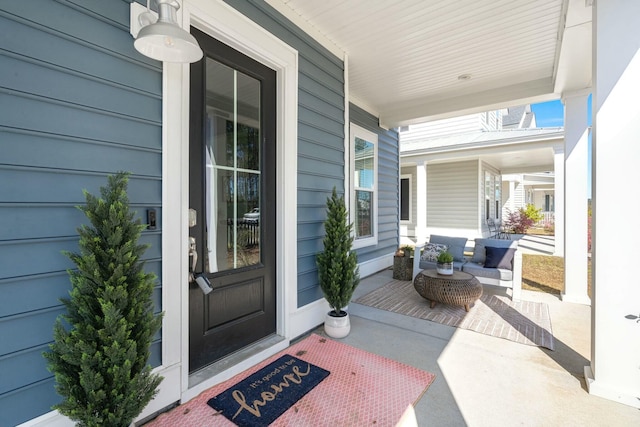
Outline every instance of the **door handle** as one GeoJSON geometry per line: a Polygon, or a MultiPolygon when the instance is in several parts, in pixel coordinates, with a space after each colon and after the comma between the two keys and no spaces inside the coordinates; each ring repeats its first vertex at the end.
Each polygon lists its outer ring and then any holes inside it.
{"type": "Polygon", "coordinates": [[[208,278],[202,273],[195,273],[198,257],[196,246],[196,241],[195,237],[189,236],[189,255],[192,259],[191,265],[189,273],[189,283],[196,282],[202,291],[205,295],[209,294],[213,289],[213,288],[208,278]]]}

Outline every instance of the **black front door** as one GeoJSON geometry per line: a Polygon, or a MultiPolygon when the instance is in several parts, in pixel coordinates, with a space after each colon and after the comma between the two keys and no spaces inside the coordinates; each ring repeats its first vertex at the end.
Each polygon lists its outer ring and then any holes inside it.
{"type": "Polygon", "coordinates": [[[205,274],[214,289],[206,295],[196,283],[190,283],[189,300],[190,373],[276,332],[275,252],[276,248],[275,221],[275,185],[276,151],[275,134],[276,106],[275,95],[276,75],[274,71],[197,30],[191,29],[204,51],[203,60],[191,65],[190,85],[190,185],[189,203],[197,218],[195,225],[190,228],[190,236],[194,238],[198,255],[194,272],[205,274]]]}

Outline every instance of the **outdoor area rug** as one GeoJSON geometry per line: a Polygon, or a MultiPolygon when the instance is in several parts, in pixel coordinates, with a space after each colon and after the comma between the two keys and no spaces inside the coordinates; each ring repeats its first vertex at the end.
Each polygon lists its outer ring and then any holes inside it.
{"type": "MultiPolygon", "coordinates": [[[[350,426],[363,425],[394,426],[401,418],[408,407],[418,401],[435,378],[434,374],[350,346],[313,333],[306,338],[255,366],[205,391],[195,398],[147,423],[145,427],[169,426],[174,427],[231,426],[235,424],[208,405],[208,401],[283,357],[270,372],[272,373],[295,358],[290,365],[298,366],[298,359],[306,364],[298,369],[301,374],[308,363],[331,373],[269,425],[276,426],[350,426]]],[[[263,380],[271,374],[267,373],[249,385],[263,380]]],[[[253,406],[255,402],[247,400],[247,406],[253,406]]],[[[265,394],[265,403],[271,403],[265,394]]]]}
{"type": "Polygon", "coordinates": [[[548,305],[543,303],[527,301],[513,301],[507,297],[483,294],[479,300],[471,307],[468,314],[463,307],[439,303],[431,309],[429,301],[418,294],[411,281],[393,280],[381,287],[359,298],[353,302],[384,310],[431,321],[492,336],[506,339],[523,344],[545,347],[554,351],[554,343],[548,305]]]}

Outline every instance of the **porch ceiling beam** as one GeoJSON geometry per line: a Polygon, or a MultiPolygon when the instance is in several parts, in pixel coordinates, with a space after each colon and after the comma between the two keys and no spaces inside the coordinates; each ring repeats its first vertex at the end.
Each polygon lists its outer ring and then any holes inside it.
{"type": "Polygon", "coordinates": [[[559,98],[559,94],[554,94],[554,81],[550,78],[544,78],[488,90],[464,94],[446,98],[426,97],[404,102],[397,105],[379,106],[381,123],[390,128],[406,125],[421,123],[425,121],[437,120],[457,116],[476,113],[525,104],[542,102],[559,98]]]}
{"type": "MultiPolygon", "coordinates": [[[[554,171],[554,163],[549,163],[547,164],[543,164],[527,167],[507,168],[501,169],[501,174],[529,173],[538,173],[550,171],[554,171]]],[[[540,182],[535,180],[526,179],[527,184],[550,184],[544,181],[540,182]]]]}

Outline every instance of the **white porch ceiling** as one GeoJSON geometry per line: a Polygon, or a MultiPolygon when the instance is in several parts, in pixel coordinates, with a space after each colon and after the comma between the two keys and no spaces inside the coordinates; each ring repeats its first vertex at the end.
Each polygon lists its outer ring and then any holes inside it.
{"type": "Polygon", "coordinates": [[[586,0],[325,0],[266,0],[273,6],[338,55],[345,54],[348,59],[349,91],[351,100],[378,115],[383,126],[393,127],[510,106],[556,99],[566,90],[580,90],[591,85],[591,7],[586,0]],[[470,80],[458,79],[469,74],[470,80]]]}

